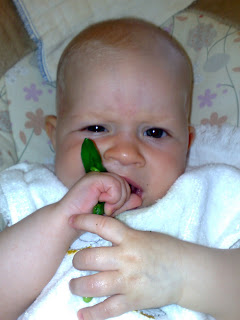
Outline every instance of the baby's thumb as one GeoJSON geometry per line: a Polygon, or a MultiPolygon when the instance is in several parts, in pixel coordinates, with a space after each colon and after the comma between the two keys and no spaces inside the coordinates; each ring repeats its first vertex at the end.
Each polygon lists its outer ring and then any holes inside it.
{"type": "Polygon", "coordinates": [[[142,199],[138,196],[135,194],[131,194],[129,199],[125,202],[121,208],[117,209],[116,210],[116,206],[114,204],[110,204],[106,203],[104,208],[105,214],[105,215],[114,217],[119,214],[125,211],[135,209],[142,205],[142,199]]]}

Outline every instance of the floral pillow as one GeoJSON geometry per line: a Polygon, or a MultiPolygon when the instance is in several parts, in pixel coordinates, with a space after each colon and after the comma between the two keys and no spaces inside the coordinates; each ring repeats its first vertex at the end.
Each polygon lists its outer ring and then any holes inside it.
{"type": "MultiPolygon", "coordinates": [[[[193,63],[195,85],[194,89],[191,122],[195,125],[209,123],[213,125],[220,125],[226,122],[238,126],[239,122],[240,80],[240,62],[239,58],[240,48],[240,31],[231,26],[223,24],[207,16],[186,10],[172,17],[161,26],[179,40],[187,51],[193,63]]],[[[37,67],[37,62],[34,52],[21,61],[7,73],[5,77],[13,135],[16,146],[18,162],[25,160],[44,163],[52,163],[54,159],[54,153],[50,142],[44,130],[44,115],[55,113],[55,85],[44,82],[37,67]]]]}
{"type": "Polygon", "coordinates": [[[13,165],[15,163],[16,159],[15,143],[14,143],[12,135],[12,128],[11,123],[9,117],[8,107],[9,103],[7,96],[6,87],[4,77],[0,78],[0,171],[8,167],[13,165]]]}
{"type": "Polygon", "coordinates": [[[37,66],[37,59],[35,53],[31,53],[17,64],[5,75],[5,79],[9,104],[9,112],[12,125],[13,137],[16,145],[17,157],[17,162],[28,160],[32,162],[49,163],[53,163],[54,157],[54,151],[48,138],[45,132],[45,116],[49,114],[55,114],[55,85],[44,82],[37,66]]]}
{"type": "Polygon", "coordinates": [[[165,28],[179,40],[185,48],[191,59],[194,71],[194,86],[192,116],[192,124],[207,123],[219,125],[226,122],[239,126],[239,109],[240,93],[239,89],[240,77],[240,62],[239,58],[240,46],[240,31],[235,29],[233,26],[224,24],[210,17],[200,14],[186,11],[175,16],[165,24],[165,28]]]}

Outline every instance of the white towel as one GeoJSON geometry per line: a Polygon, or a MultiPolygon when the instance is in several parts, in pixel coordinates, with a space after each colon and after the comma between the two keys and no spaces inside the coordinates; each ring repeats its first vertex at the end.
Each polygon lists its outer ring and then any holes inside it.
{"type": "MultiPolygon", "coordinates": [[[[4,225],[10,225],[14,224],[33,212],[46,205],[59,201],[65,194],[68,190],[58,179],[53,172],[53,167],[36,164],[20,163],[1,172],[0,177],[0,205],[1,211],[0,211],[4,221],[4,225]]],[[[0,231],[3,229],[0,225],[0,231]]]]}
{"type": "Polygon", "coordinates": [[[29,34],[33,40],[37,43],[38,51],[38,58],[40,69],[45,80],[50,81],[55,81],[56,75],[57,64],[64,48],[77,33],[90,24],[102,20],[127,16],[134,16],[146,19],[160,25],[173,15],[184,9],[191,4],[194,0],[147,0],[122,0],[120,1],[112,0],[23,0],[13,0],[29,34]]]}
{"type": "MultiPolygon", "coordinates": [[[[225,126],[221,128],[205,126],[196,127],[197,135],[189,156],[189,162],[187,170],[176,182],[169,191],[166,196],[150,207],[126,212],[118,216],[120,220],[134,228],[145,230],[159,231],[190,241],[217,248],[235,248],[240,247],[240,199],[239,195],[240,187],[240,139],[240,128],[225,126]]],[[[76,313],[79,308],[92,305],[105,298],[95,298],[87,305],[81,298],[71,294],[68,285],[70,278],[87,275],[90,272],[81,272],[74,269],[71,264],[72,254],[67,254],[56,274],[37,299],[18,320],[62,319],[77,320],[76,313]]],[[[144,310],[147,315],[162,320],[199,320],[214,319],[209,316],[182,308],[176,305],[172,305],[158,309],[144,310]]],[[[91,246],[112,245],[97,236],[87,233],[74,243],[72,247],[77,248],[91,246]]],[[[139,312],[134,311],[111,319],[120,320],[142,319],[147,320],[148,318],[139,312]]],[[[34,196],[42,204],[38,197],[34,192],[34,196]]],[[[5,191],[5,198],[9,197],[5,191]]],[[[67,190],[62,190],[63,195],[67,190]]]]}

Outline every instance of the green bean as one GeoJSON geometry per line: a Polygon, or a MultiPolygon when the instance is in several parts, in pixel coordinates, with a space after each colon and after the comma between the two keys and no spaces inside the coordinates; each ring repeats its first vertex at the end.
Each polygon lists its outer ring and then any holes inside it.
{"type": "MultiPolygon", "coordinates": [[[[107,171],[102,164],[101,156],[94,143],[91,139],[85,138],[85,139],[82,145],[81,152],[81,157],[84,168],[86,173],[95,171],[96,172],[105,172],[107,171]]],[[[103,215],[104,213],[104,202],[97,202],[99,203],[94,206],[92,213],[94,214],[103,215]]]]}
{"type": "MultiPolygon", "coordinates": [[[[102,164],[101,156],[100,155],[94,143],[91,139],[86,138],[83,143],[82,145],[81,152],[81,157],[84,168],[86,173],[95,171],[96,172],[105,172],[107,171],[102,164]]],[[[103,215],[104,213],[104,202],[98,202],[94,207],[92,211],[93,214],[103,215]]],[[[87,303],[88,303],[94,298],[90,297],[82,297],[83,301],[87,303]]]]}
{"type": "Polygon", "coordinates": [[[83,301],[87,303],[88,303],[94,298],[90,297],[82,297],[83,301]]]}

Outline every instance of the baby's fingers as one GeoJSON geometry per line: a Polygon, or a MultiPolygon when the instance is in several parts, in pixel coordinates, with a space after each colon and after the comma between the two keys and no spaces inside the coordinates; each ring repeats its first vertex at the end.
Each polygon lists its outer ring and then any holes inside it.
{"type": "Polygon", "coordinates": [[[91,275],[78,278],[72,279],[69,284],[71,292],[76,295],[81,296],[100,297],[109,296],[117,294],[122,293],[123,289],[122,277],[118,271],[108,271],[106,272],[102,272],[91,275]]]}
{"type": "Polygon", "coordinates": [[[116,210],[115,208],[110,206],[107,204],[105,204],[105,214],[109,216],[110,215],[114,217],[123,212],[129,210],[135,209],[141,206],[142,202],[142,199],[138,196],[135,194],[131,194],[129,198],[124,204],[121,208],[116,210]]]}
{"type": "Polygon", "coordinates": [[[111,189],[109,186],[108,192],[102,193],[100,197],[99,196],[99,201],[104,202],[105,202],[104,210],[106,215],[110,216],[113,212],[115,216],[117,211],[117,213],[119,213],[128,210],[133,209],[141,205],[142,201],[141,198],[134,194],[131,194],[131,190],[129,185],[126,180],[117,175],[111,174],[111,176],[115,178],[115,184],[111,184],[111,189]]]}
{"type": "Polygon", "coordinates": [[[129,229],[128,227],[119,221],[114,219],[110,217],[103,216],[90,214],[83,214],[79,215],[75,215],[69,218],[69,222],[70,226],[76,229],[90,232],[94,233],[107,240],[117,245],[121,243],[129,229]]]}
{"type": "Polygon", "coordinates": [[[85,308],[80,310],[78,313],[78,319],[81,320],[103,320],[118,316],[130,310],[128,303],[126,303],[126,298],[122,295],[115,295],[98,304],[94,306],[85,308]]]}
{"type": "Polygon", "coordinates": [[[102,271],[119,270],[119,253],[120,251],[118,246],[114,246],[116,247],[105,247],[89,248],[82,250],[78,251],[74,256],[73,261],[73,267],[79,270],[100,271],[102,271]]]}

